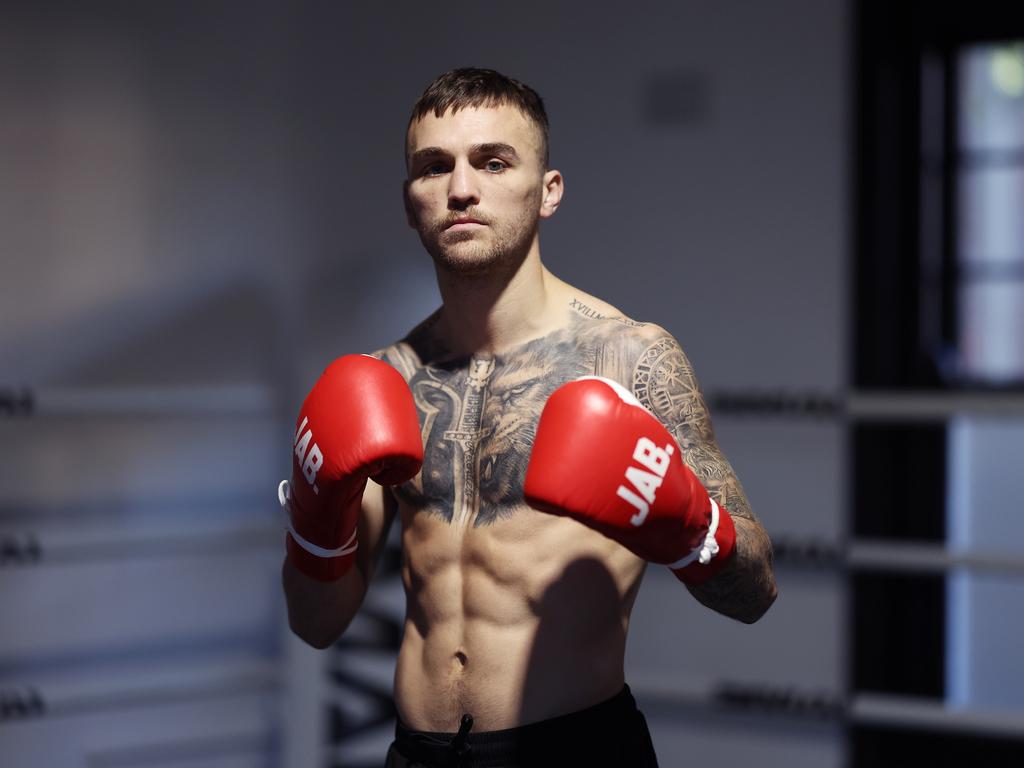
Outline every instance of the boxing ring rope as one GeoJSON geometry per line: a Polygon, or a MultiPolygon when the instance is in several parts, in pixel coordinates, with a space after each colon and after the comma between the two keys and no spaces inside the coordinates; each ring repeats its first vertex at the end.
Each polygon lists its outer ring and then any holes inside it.
{"type": "Polygon", "coordinates": [[[149,416],[272,416],[275,396],[271,387],[258,385],[220,385],[195,387],[107,387],[99,388],[71,387],[0,387],[0,418],[65,418],[115,416],[122,417],[149,416]]]}
{"type": "Polygon", "coordinates": [[[190,667],[179,665],[172,670],[138,671],[121,677],[105,676],[101,679],[73,681],[37,682],[22,684],[4,684],[0,691],[0,723],[30,717],[60,717],[118,709],[214,697],[226,697],[251,693],[277,691],[281,685],[280,672],[275,662],[255,659],[221,659],[215,664],[206,664],[190,667]]]}
{"type": "Polygon", "coordinates": [[[915,729],[946,733],[953,731],[966,734],[996,737],[1019,738],[1024,731],[1024,714],[1001,711],[970,711],[948,708],[939,701],[932,701],[919,697],[872,693],[853,694],[847,702],[833,692],[809,690],[774,684],[720,681],[701,688],[660,690],[645,686],[643,693],[645,707],[664,707],[670,710],[714,711],[728,714],[778,718],[809,723],[819,722],[915,729]]]}
{"type": "Polygon", "coordinates": [[[143,530],[124,531],[118,524],[93,523],[79,526],[75,531],[39,531],[27,528],[0,533],[0,568],[7,566],[37,566],[55,564],[65,565],[119,560],[129,558],[206,554],[249,549],[264,549],[281,546],[283,527],[271,523],[223,525],[223,529],[191,530],[185,525],[175,528],[168,527],[158,530],[143,530]]]}
{"type": "MultiPolygon", "coordinates": [[[[930,422],[964,414],[1024,417],[1024,392],[995,392],[952,393],[927,391],[853,391],[844,396],[813,391],[797,392],[781,390],[723,390],[711,390],[706,396],[713,416],[763,418],[905,422],[930,422]]],[[[257,385],[217,385],[211,386],[90,388],[86,387],[48,387],[0,386],[0,418],[46,418],[99,416],[266,415],[273,415],[275,399],[272,387],[257,385]]]]}
{"type": "MultiPolygon", "coordinates": [[[[125,532],[95,524],[79,535],[40,533],[29,528],[0,533],[0,568],[95,562],[141,557],[197,554],[251,548],[259,549],[278,546],[283,528],[275,524],[251,524],[228,530],[210,532],[179,530],[125,532]]],[[[1024,577],[1024,557],[984,552],[953,552],[939,545],[908,543],[891,543],[880,540],[854,539],[844,548],[816,538],[774,537],[776,565],[807,570],[846,570],[864,572],[939,574],[956,568],[1024,577]]]]}
{"type": "Polygon", "coordinates": [[[707,398],[713,418],[719,415],[727,417],[806,419],[834,421],[905,423],[941,421],[956,415],[1024,417],[1024,392],[951,393],[924,391],[855,391],[843,396],[814,392],[788,392],[776,390],[718,390],[710,393],[707,398]]]}

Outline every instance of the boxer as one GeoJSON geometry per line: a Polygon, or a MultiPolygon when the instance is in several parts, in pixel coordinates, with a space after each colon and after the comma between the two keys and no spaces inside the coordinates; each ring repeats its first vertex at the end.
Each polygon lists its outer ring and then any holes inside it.
{"type": "MultiPolygon", "coordinates": [[[[658,325],[632,320],[611,305],[558,279],[541,263],[539,225],[558,210],[565,189],[562,174],[548,166],[548,119],[541,98],[528,86],[491,70],[459,69],[438,77],[416,102],[407,128],[404,200],[407,217],[434,263],[443,305],[404,338],[371,356],[346,356],[328,367],[309,395],[296,422],[292,477],[280,490],[290,520],[283,580],[292,631],[319,649],[337,641],[359,608],[391,525],[400,520],[407,613],[395,674],[396,736],[387,756],[387,766],[657,765],[648,729],[625,682],[623,667],[630,613],[648,563],[667,566],[701,604],[745,623],[757,621],[776,598],[770,543],[716,439],[692,366],[674,338],[658,325]]],[[[688,653],[685,637],[676,637],[677,653],[688,653]]]]}

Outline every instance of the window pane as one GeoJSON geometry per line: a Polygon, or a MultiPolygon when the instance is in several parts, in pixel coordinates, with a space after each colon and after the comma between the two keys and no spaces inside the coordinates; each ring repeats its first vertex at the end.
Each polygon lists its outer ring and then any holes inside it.
{"type": "Polygon", "coordinates": [[[958,61],[959,161],[957,167],[956,257],[960,276],[958,292],[959,317],[958,322],[959,373],[965,380],[997,384],[1024,383],[1024,40],[1008,43],[969,46],[961,50],[958,61]]]}
{"type": "Polygon", "coordinates": [[[962,149],[1008,150],[1024,148],[1024,40],[1008,44],[972,46],[963,50],[959,62],[960,104],[959,126],[962,149]]]}
{"type": "MultiPolygon", "coordinates": [[[[1024,573],[965,570],[953,571],[947,579],[946,698],[951,705],[976,709],[1001,708],[1024,709],[1024,665],[1019,663],[1021,642],[1024,637],[1024,573]]],[[[954,552],[1024,558],[1024,516],[1020,512],[1020,501],[1024,496],[1024,476],[1020,471],[1020,460],[1024,453],[1024,419],[1003,420],[961,417],[949,422],[948,453],[947,547],[954,552]]]]}
{"type": "Polygon", "coordinates": [[[946,539],[949,548],[961,552],[981,552],[1024,557],[1024,515],[1021,510],[1024,493],[1024,473],[1020,472],[1024,449],[1024,417],[1006,418],[960,416],[949,420],[946,436],[946,454],[947,466],[946,539]]]}
{"type": "Polygon", "coordinates": [[[946,701],[953,707],[978,710],[1024,710],[1024,665],[1020,664],[1021,640],[1024,636],[1024,577],[987,573],[964,572],[952,572],[947,578],[946,651],[946,701]]]}
{"type": "Polygon", "coordinates": [[[991,281],[967,282],[961,286],[959,301],[960,326],[959,337],[960,373],[966,378],[998,384],[1024,380],[1024,280],[989,282],[991,281]]]}
{"type": "Polygon", "coordinates": [[[998,166],[962,167],[959,174],[959,238],[958,249],[961,262],[967,266],[1004,268],[1008,264],[1024,265],[1024,163],[1013,166],[998,166]]]}

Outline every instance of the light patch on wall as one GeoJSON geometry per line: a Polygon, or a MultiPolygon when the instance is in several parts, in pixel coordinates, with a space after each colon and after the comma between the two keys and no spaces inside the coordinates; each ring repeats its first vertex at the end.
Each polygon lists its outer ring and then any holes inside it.
{"type": "Polygon", "coordinates": [[[1024,43],[999,48],[993,52],[990,64],[990,76],[995,87],[1005,95],[1011,97],[1019,97],[1024,95],[1024,43]]]}

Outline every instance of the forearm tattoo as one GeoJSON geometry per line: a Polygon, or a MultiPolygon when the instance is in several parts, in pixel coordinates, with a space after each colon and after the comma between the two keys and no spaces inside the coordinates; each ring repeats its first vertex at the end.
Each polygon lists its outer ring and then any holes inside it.
{"type": "Polygon", "coordinates": [[[691,587],[691,592],[706,606],[743,621],[755,621],[773,601],[775,594],[770,541],[757,519],[735,472],[717,445],[707,407],[690,362],[673,338],[665,336],[647,347],[640,356],[634,371],[634,390],[639,398],[673,433],[682,448],[685,462],[701,481],[711,497],[729,512],[735,522],[737,534],[736,554],[730,566],[703,585],[691,587]]]}

